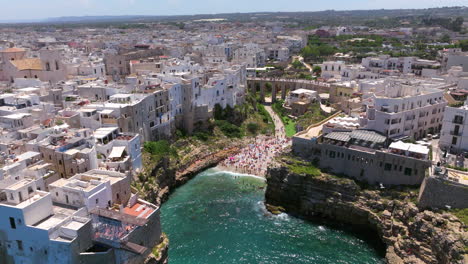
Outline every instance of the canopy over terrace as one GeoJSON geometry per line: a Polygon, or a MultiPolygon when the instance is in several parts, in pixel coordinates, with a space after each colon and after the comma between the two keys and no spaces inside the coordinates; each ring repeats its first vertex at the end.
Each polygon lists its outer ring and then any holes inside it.
{"type": "Polygon", "coordinates": [[[109,156],[110,159],[114,159],[121,158],[126,148],[124,146],[120,146],[118,147],[113,147],[111,152],[109,156]]]}
{"type": "Polygon", "coordinates": [[[401,141],[399,141],[392,143],[389,147],[389,149],[392,153],[411,157],[421,159],[428,159],[428,156],[430,151],[428,147],[426,146],[409,143],[405,143],[401,141]]]}

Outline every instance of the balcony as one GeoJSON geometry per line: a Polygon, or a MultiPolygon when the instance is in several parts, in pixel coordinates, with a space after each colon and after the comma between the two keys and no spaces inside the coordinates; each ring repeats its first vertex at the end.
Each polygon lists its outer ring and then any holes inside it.
{"type": "Polygon", "coordinates": [[[118,123],[117,120],[118,119],[110,118],[101,118],[102,125],[103,124],[113,125],[118,123]]]}
{"type": "Polygon", "coordinates": [[[450,131],[450,135],[455,136],[461,136],[462,134],[462,132],[460,131],[450,131]]]}
{"type": "Polygon", "coordinates": [[[459,119],[455,118],[452,122],[456,124],[463,124],[463,119],[459,119]]]}

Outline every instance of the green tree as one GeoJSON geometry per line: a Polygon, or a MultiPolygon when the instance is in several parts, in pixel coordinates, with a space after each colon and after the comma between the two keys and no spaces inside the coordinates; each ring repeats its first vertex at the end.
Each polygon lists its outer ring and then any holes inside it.
{"type": "Polygon", "coordinates": [[[468,51],[468,39],[464,40],[460,40],[458,44],[458,45],[462,50],[463,51],[468,51]]]}
{"type": "Polygon", "coordinates": [[[439,40],[440,42],[445,43],[450,43],[451,39],[449,35],[448,34],[444,34],[439,40]]]}
{"type": "Polygon", "coordinates": [[[158,160],[162,158],[163,157],[177,157],[177,153],[175,149],[171,147],[169,142],[165,140],[161,140],[159,141],[151,141],[145,142],[143,147],[144,151],[150,154],[152,159],[154,160],[158,160]]]}
{"type": "Polygon", "coordinates": [[[320,66],[314,66],[313,69],[313,73],[317,76],[321,76],[322,70],[320,66]]]}
{"type": "Polygon", "coordinates": [[[215,104],[213,112],[214,119],[217,120],[223,120],[224,118],[224,112],[221,106],[222,105],[216,104],[215,104]]]}
{"type": "Polygon", "coordinates": [[[256,123],[248,123],[247,126],[247,130],[252,134],[256,134],[259,129],[259,125],[256,123]]]}
{"type": "Polygon", "coordinates": [[[292,62],[292,66],[296,69],[299,69],[303,67],[302,63],[298,60],[296,60],[292,62]]]}

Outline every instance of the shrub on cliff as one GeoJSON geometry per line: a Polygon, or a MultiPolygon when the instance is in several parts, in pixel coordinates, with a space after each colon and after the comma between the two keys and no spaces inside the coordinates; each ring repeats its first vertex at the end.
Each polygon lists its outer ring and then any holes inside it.
{"type": "Polygon", "coordinates": [[[158,160],[162,158],[163,157],[176,157],[177,155],[177,151],[172,147],[171,147],[169,142],[165,140],[162,140],[158,141],[149,141],[144,143],[144,151],[151,155],[152,160],[158,160]]]}
{"type": "Polygon", "coordinates": [[[243,134],[241,128],[228,122],[229,121],[221,120],[216,120],[215,122],[216,126],[220,128],[224,135],[231,138],[239,138],[243,137],[243,134]]]}
{"type": "Polygon", "coordinates": [[[255,123],[248,123],[247,125],[247,129],[250,133],[255,134],[256,134],[259,128],[259,125],[255,123]]]}

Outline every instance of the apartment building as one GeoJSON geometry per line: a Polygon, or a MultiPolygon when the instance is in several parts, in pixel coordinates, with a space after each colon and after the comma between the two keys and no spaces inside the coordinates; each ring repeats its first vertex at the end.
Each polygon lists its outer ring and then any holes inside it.
{"type": "Polygon", "coordinates": [[[321,76],[322,77],[326,79],[332,79],[330,78],[340,79],[342,69],[346,67],[345,63],[342,61],[324,61],[320,66],[322,71],[321,76]]]}
{"type": "Polygon", "coordinates": [[[440,137],[439,144],[440,148],[448,151],[457,153],[462,152],[468,150],[468,106],[465,102],[465,105],[458,107],[446,107],[443,118],[442,128],[440,133],[440,137]]]}
{"type": "Polygon", "coordinates": [[[34,181],[21,180],[2,188],[0,195],[0,229],[4,232],[0,239],[0,257],[5,264],[24,263],[104,263],[133,264],[142,263],[151,252],[154,245],[158,244],[161,238],[161,231],[159,213],[159,208],[154,205],[142,200],[130,192],[130,180],[126,174],[101,170],[93,170],[75,176],[69,179],[60,179],[49,186],[50,192],[46,192],[38,189],[34,181]]]}
{"type": "Polygon", "coordinates": [[[267,55],[263,49],[257,44],[250,43],[243,46],[239,48],[234,50],[232,62],[236,64],[245,64],[249,68],[256,68],[265,66],[266,59],[267,55]]]}
{"type": "Polygon", "coordinates": [[[468,72],[468,52],[464,52],[459,48],[455,48],[451,49],[448,49],[444,51],[440,54],[441,58],[441,65],[443,69],[447,71],[451,69],[453,67],[458,66],[462,67],[462,68],[464,72],[468,72]]]}
{"type": "Polygon", "coordinates": [[[27,143],[27,148],[34,151],[40,152],[44,161],[53,165],[53,169],[60,175],[60,178],[68,178],[78,173],[82,173],[94,169],[98,169],[97,154],[94,140],[90,129],[70,129],[65,126],[61,128],[56,129],[46,138],[42,140],[32,140],[27,143]]]}
{"type": "Polygon", "coordinates": [[[106,127],[97,129],[94,133],[94,137],[96,140],[96,149],[98,158],[99,166],[107,169],[108,170],[113,170],[123,172],[136,171],[140,171],[142,167],[141,139],[140,135],[132,133],[120,133],[118,127],[106,127]]]}
{"type": "Polygon", "coordinates": [[[170,115],[168,101],[169,99],[167,91],[159,89],[153,93],[143,94],[138,93],[130,94],[118,94],[112,95],[108,101],[101,103],[98,102],[86,105],[82,110],[92,111],[92,116],[100,120],[102,126],[118,126],[121,133],[122,132],[137,133],[141,135],[144,140],[155,140],[170,137],[172,132],[175,128],[175,124],[170,115]]]}
{"type": "Polygon", "coordinates": [[[448,104],[444,98],[444,90],[447,84],[441,83],[432,83],[423,81],[393,78],[388,78],[382,82],[376,83],[376,88],[374,92],[363,96],[362,98],[365,110],[360,119],[361,125],[364,128],[377,131],[391,138],[407,138],[417,139],[425,137],[428,134],[434,134],[440,132],[445,106],[448,104]]]}
{"type": "Polygon", "coordinates": [[[392,57],[388,55],[382,55],[377,57],[368,57],[362,59],[362,65],[368,70],[375,73],[383,73],[389,71],[397,71],[404,74],[413,74],[417,76],[433,76],[441,69],[441,65],[438,61],[420,59],[415,57],[392,57]]]}

